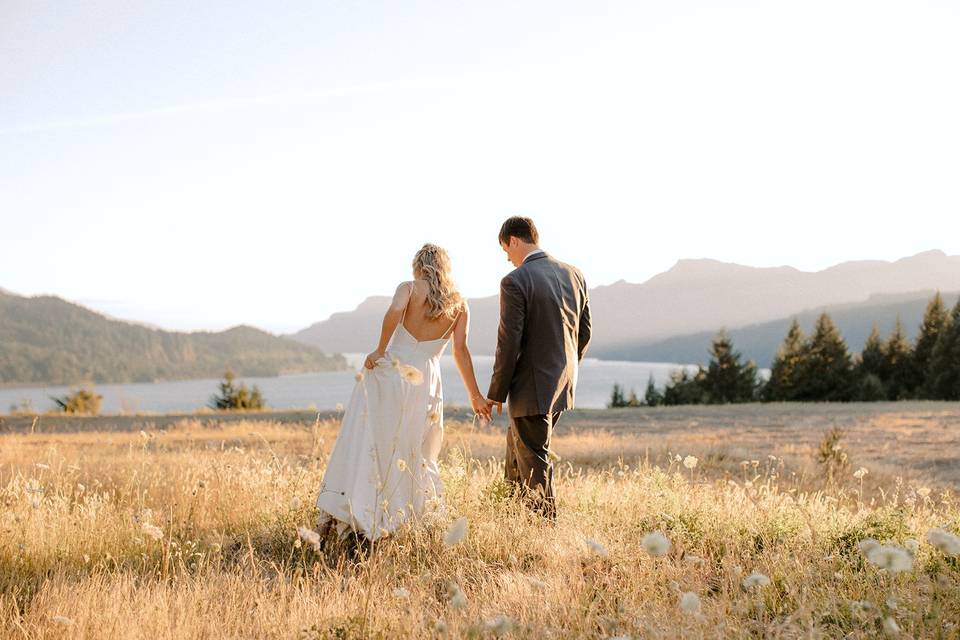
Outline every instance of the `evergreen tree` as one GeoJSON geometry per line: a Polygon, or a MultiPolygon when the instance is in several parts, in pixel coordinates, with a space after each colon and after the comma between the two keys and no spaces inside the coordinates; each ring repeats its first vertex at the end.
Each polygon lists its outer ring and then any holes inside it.
{"type": "Polygon", "coordinates": [[[641,402],[638,397],[634,388],[631,388],[629,396],[626,403],[626,406],[633,407],[637,407],[641,406],[641,402]]]}
{"type": "Polygon", "coordinates": [[[617,408],[626,406],[626,401],[622,387],[617,383],[615,383],[613,389],[610,402],[608,404],[608,408],[617,408]]]}
{"type": "Polygon", "coordinates": [[[713,404],[721,404],[752,401],[755,397],[758,385],[756,364],[751,361],[745,363],[741,362],[741,354],[733,349],[732,342],[725,331],[721,330],[712,341],[710,352],[711,358],[701,385],[705,394],[705,402],[713,404]]]}
{"type": "Polygon", "coordinates": [[[229,368],[224,371],[224,377],[219,385],[220,393],[211,397],[210,406],[218,410],[258,410],[265,408],[265,401],[258,387],[255,385],[249,390],[245,384],[235,385],[235,375],[229,368]]]}
{"type": "Polygon", "coordinates": [[[684,368],[671,373],[670,382],[665,386],[663,394],[663,405],[672,405],[703,404],[705,397],[702,385],[706,372],[702,367],[698,367],[697,374],[691,374],[684,368]]]}
{"type": "Polygon", "coordinates": [[[862,377],[872,374],[881,380],[885,379],[884,364],[885,366],[883,346],[878,327],[876,322],[874,322],[871,331],[865,343],[857,362],[857,372],[862,377]]]}
{"type": "Polygon", "coordinates": [[[901,320],[898,315],[893,331],[883,346],[883,379],[886,389],[886,397],[890,400],[899,400],[908,398],[911,394],[910,384],[912,363],[912,353],[911,346],[905,334],[901,320]]]}
{"type": "Polygon", "coordinates": [[[828,313],[824,312],[818,318],[814,332],[810,339],[799,367],[799,378],[795,399],[813,401],[846,401],[851,399],[855,390],[853,364],[845,342],[828,313]]]}
{"type": "Polygon", "coordinates": [[[929,397],[944,400],[960,400],[960,299],[958,299],[945,328],[941,334],[933,350],[928,375],[928,383],[929,397]]]}
{"type": "Polygon", "coordinates": [[[937,292],[927,305],[911,359],[909,389],[910,394],[917,397],[929,397],[932,393],[932,384],[928,384],[928,380],[933,351],[941,335],[949,323],[949,314],[945,308],[941,294],[937,292]]]}
{"type": "Polygon", "coordinates": [[[658,406],[663,404],[663,396],[656,386],[652,372],[648,379],[648,381],[644,398],[644,404],[647,406],[658,406]]]}
{"type": "Polygon", "coordinates": [[[780,401],[795,400],[799,378],[799,367],[803,360],[807,345],[807,341],[797,319],[793,318],[788,333],[780,347],[771,367],[771,375],[763,389],[763,399],[770,401],[780,401]]]}

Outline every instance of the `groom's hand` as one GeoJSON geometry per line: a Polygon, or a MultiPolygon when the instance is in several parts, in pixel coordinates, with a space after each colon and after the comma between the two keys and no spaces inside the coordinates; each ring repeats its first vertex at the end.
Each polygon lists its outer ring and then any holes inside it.
{"type": "Polygon", "coordinates": [[[498,416],[502,415],[502,402],[495,401],[493,400],[487,399],[488,410],[492,414],[492,407],[496,407],[498,416]]]}

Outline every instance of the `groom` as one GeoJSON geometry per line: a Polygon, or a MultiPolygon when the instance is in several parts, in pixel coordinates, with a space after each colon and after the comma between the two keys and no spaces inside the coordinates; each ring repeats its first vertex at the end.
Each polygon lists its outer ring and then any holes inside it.
{"type": "Polygon", "coordinates": [[[591,320],[587,288],[582,274],[576,267],[559,261],[540,249],[537,229],[530,218],[512,216],[502,224],[498,239],[509,260],[516,268],[501,280],[499,329],[494,368],[488,395],[488,405],[502,415],[503,402],[507,401],[510,423],[507,435],[506,479],[532,499],[534,509],[552,521],[556,515],[550,442],[553,429],[563,410],[574,408],[574,394],[579,366],[591,338],[591,320]]]}

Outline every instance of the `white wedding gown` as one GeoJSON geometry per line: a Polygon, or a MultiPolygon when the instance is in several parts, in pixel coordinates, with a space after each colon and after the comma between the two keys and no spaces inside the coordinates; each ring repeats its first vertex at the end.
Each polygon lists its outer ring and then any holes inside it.
{"type": "Polygon", "coordinates": [[[333,523],[341,537],[351,530],[361,533],[371,540],[387,535],[408,520],[417,520],[443,511],[443,486],[439,476],[438,458],[443,436],[443,402],[439,359],[449,341],[456,318],[441,338],[420,342],[404,327],[402,318],[390,339],[386,354],[373,369],[362,369],[345,410],[338,436],[328,462],[317,501],[320,527],[333,523]]]}

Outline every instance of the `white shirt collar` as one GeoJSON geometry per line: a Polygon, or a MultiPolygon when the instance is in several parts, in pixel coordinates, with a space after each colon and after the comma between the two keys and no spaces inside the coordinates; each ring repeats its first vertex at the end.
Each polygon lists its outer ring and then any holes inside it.
{"type": "Polygon", "coordinates": [[[539,253],[543,253],[545,252],[541,249],[535,249],[525,256],[523,262],[525,262],[532,256],[539,253]]]}

